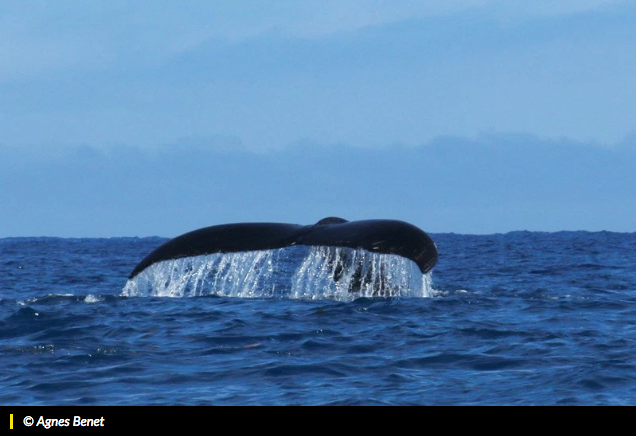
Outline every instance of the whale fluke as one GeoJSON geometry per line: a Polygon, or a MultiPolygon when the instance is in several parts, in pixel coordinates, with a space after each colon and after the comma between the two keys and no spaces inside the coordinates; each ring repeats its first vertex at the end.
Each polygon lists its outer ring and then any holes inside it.
{"type": "Polygon", "coordinates": [[[196,230],[171,239],[152,252],[135,267],[129,278],[132,279],[153,264],[167,260],[220,253],[233,253],[277,249],[299,245],[310,246],[341,247],[366,250],[375,253],[397,255],[411,260],[416,263],[422,273],[426,274],[437,264],[438,252],[434,242],[426,233],[414,225],[398,220],[372,220],[350,221],[336,217],[327,217],[312,225],[305,225],[278,223],[241,223],[217,225],[196,230]]]}

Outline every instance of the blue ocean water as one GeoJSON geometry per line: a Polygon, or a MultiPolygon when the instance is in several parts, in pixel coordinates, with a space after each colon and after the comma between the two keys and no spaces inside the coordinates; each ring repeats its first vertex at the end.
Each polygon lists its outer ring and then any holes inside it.
{"type": "MultiPolygon", "coordinates": [[[[301,293],[270,292],[272,281],[284,284],[294,271],[250,282],[250,293],[232,292],[173,292],[131,291],[126,279],[137,262],[166,240],[159,238],[81,239],[33,238],[0,239],[0,404],[9,405],[636,405],[636,234],[571,232],[555,233],[515,232],[501,235],[477,236],[447,234],[433,235],[441,255],[430,284],[400,296],[342,299],[319,288],[325,284],[311,282],[311,269],[307,269],[301,293]]],[[[414,275],[394,264],[392,274],[414,275]]]]}

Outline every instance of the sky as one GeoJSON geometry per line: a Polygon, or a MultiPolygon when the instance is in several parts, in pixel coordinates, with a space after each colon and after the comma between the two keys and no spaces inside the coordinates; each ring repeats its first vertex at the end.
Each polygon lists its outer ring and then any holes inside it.
{"type": "Polygon", "coordinates": [[[407,220],[431,232],[480,233],[575,230],[636,231],[636,184],[631,169],[636,168],[636,2],[619,0],[535,1],[506,0],[386,1],[165,1],[3,0],[0,13],[0,237],[23,236],[103,237],[118,236],[171,236],[206,225],[243,221],[314,222],[325,216],[339,215],[349,219],[392,218],[407,220]]]}

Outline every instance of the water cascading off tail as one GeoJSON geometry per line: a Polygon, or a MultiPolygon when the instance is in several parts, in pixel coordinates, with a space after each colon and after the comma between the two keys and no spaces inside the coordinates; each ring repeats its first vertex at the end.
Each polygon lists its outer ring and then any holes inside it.
{"type": "Polygon", "coordinates": [[[423,275],[416,264],[410,260],[397,255],[381,254],[341,247],[316,247],[297,246],[279,249],[233,253],[221,253],[163,261],[153,265],[126,283],[122,296],[191,297],[212,295],[224,297],[257,298],[328,299],[347,301],[362,297],[430,297],[433,292],[430,273],[423,275]]]}

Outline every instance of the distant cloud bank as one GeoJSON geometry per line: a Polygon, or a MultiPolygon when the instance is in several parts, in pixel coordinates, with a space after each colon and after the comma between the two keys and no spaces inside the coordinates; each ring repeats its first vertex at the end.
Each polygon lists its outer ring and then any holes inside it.
{"type": "Polygon", "coordinates": [[[262,221],[310,223],[332,214],[350,219],[389,218],[408,220],[431,232],[490,233],[524,230],[550,231],[575,230],[636,232],[636,135],[611,148],[565,140],[545,140],[525,135],[483,135],[477,138],[443,137],[418,147],[356,148],[342,145],[293,147],[267,153],[253,153],[242,148],[237,137],[190,140],[152,150],[129,146],[100,148],[92,146],[20,147],[0,146],[0,236],[58,236],[77,237],[174,235],[199,227],[227,222],[262,221]]]}

